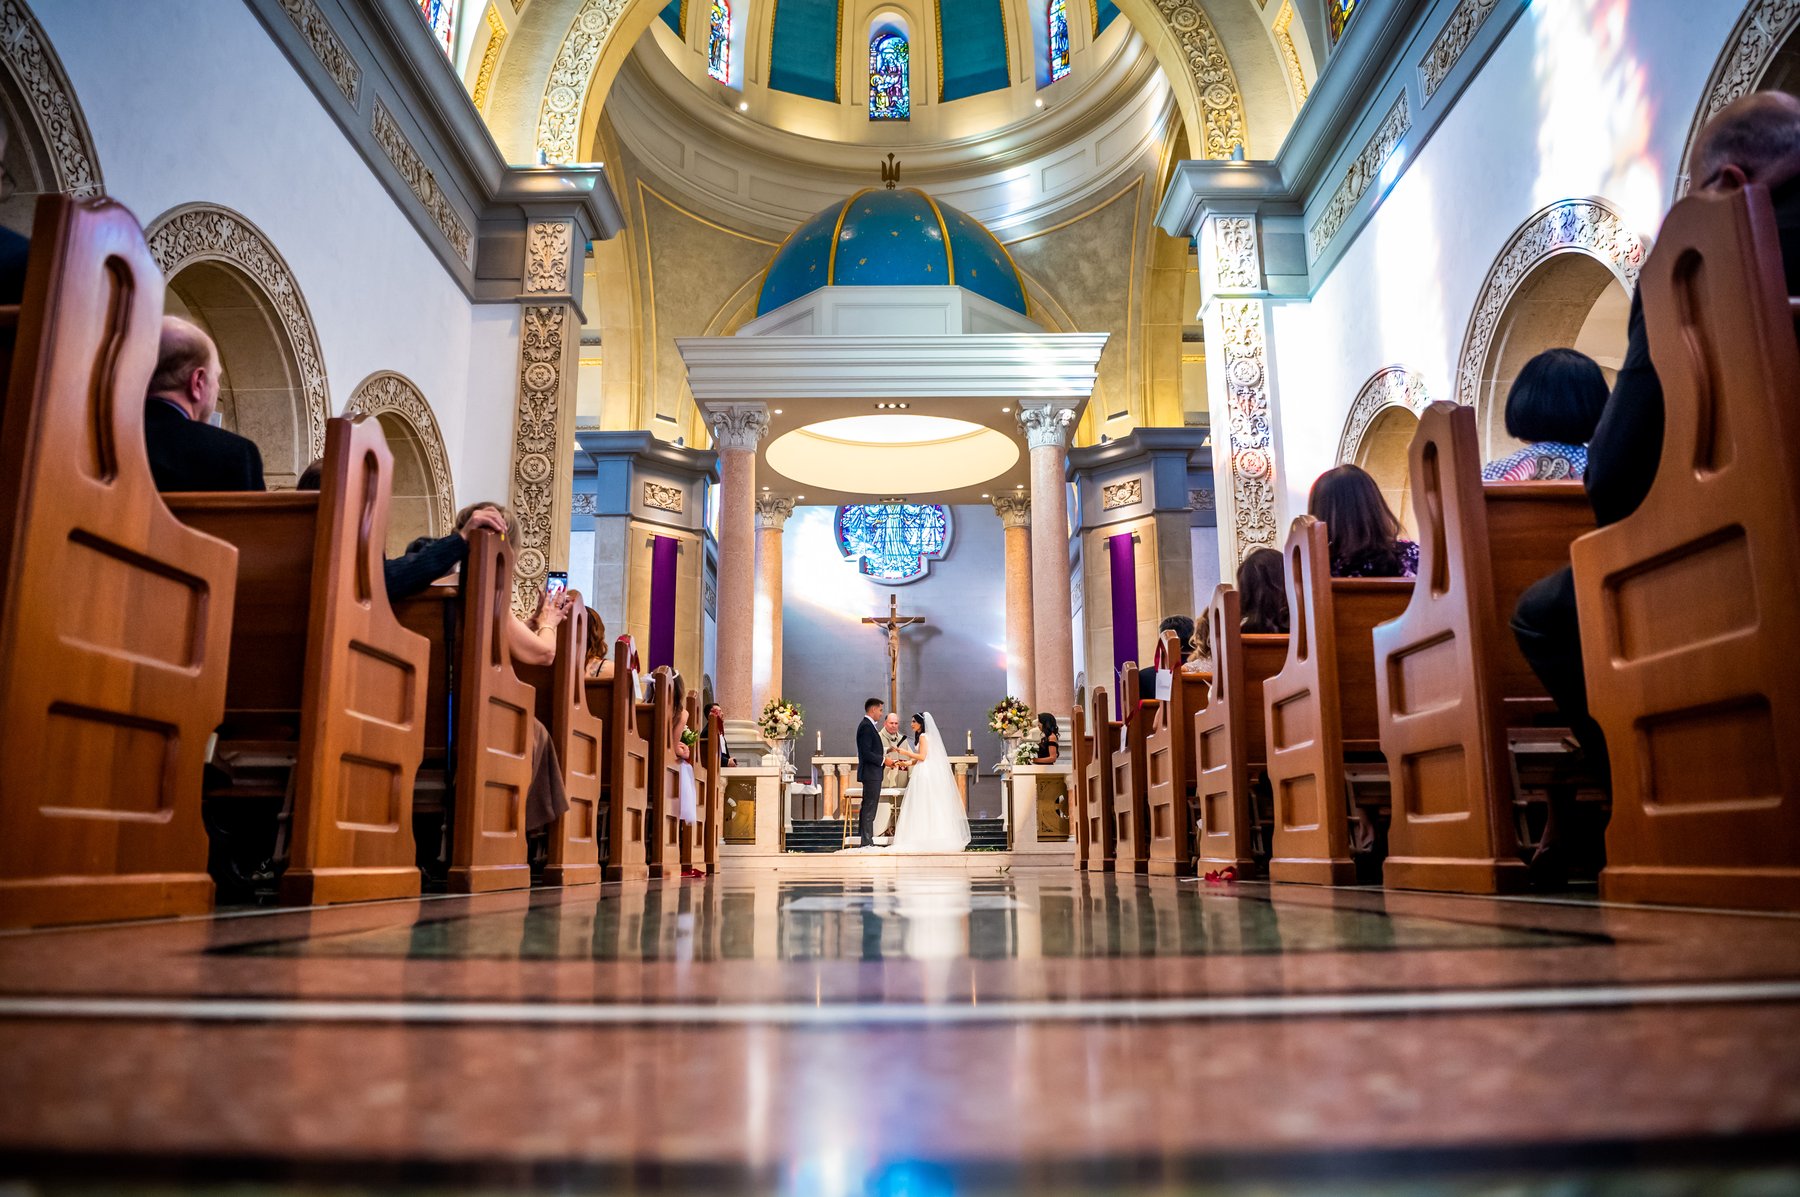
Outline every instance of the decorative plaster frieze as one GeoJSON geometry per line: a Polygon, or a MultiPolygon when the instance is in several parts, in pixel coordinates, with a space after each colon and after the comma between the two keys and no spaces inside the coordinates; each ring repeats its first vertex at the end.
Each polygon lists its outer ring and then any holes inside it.
{"type": "Polygon", "coordinates": [[[1420,65],[1423,97],[1428,102],[1472,42],[1477,32],[1496,8],[1497,0],[1461,0],[1431,45],[1420,65]]]}
{"type": "Polygon", "coordinates": [[[279,0],[280,6],[290,19],[334,83],[353,108],[357,105],[360,92],[361,69],[340,38],[330,25],[315,0],[279,0]]]}
{"type": "Polygon", "coordinates": [[[1213,218],[1214,288],[1223,291],[1259,290],[1261,284],[1260,256],[1255,217],[1246,216],[1221,216],[1213,218]]]}
{"type": "Polygon", "coordinates": [[[1108,511],[1139,504],[1143,501],[1142,486],[1142,479],[1132,479],[1102,487],[1102,509],[1108,511]]]}
{"type": "Polygon", "coordinates": [[[490,4],[485,10],[484,19],[489,35],[471,94],[473,103],[478,110],[485,108],[495,71],[507,38],[506,28],[497,8],[490,4]]]}
{"type": "Polygon", "coordinates": [[[1412,124],[1407,94],[1403,90],[1378,127],[1375,133],[1350,165],[1324,211],[1309,231],[1309,260],[1315,261],[1340,230],[1357,203],[1373,184],[1382,166],[1412,124]]]}
{"type": "Polygon", "coordinates": [[[1004,528],[1028,528],[1030,524],[1030,501],[1028,496],[1014,496],[1000,495],[991,499],[991,503],[1002,521],[1004,528]]]}
{"type": "Polygon", "coordinates": [[[306,411],[306,434],[309,459],[324,455],[325,427],[331,408],[328,381],[313,320],[291,270],[261,231],[236,212],[214,205],[199,204],[180,207],[155,220],[146,230],[146,242],[166,281],[195,262],[220,261],[230,264],[253,281],[278,316],[298,374],[306,411]]]}
{"type": "Polygon", "coordinates": [[[706,615],[717,621],[717,596],[716,583],[713,577],[709,576],[705,580],[703,591],[703,604],[706,615]]]}
{"type": "Polygon", "coordinates": [[[1156,10],[1179,45],[1190,74],[1192,88],[1198,102],[1202,130],[1193,138],[1205,159],[1229,159],[1238,145],[1248,150],[1247,124],[1238,83],[1222,44],[1200,0],[1153,0],[1156,10]]]}
{"type": "Polygon", "coordinates": [[[1296,103],[1301,105],[1308,98],[1309,90],[1300,56],[1291,32],[1291,27],[1295,14],[1291,0],[1284,1],[1271,27],[1296,103]]]}
{"type": "Polygon", "coordinates": [[[0,0],[0,59],[25,98],[30,115],[38,124],[52,161],[57,190],[81,199],[97,198],[105,192],[92,137],[68,79],[46,35],[28,7],[20,0],[0,0]]]}
{"type": "Polygon", "coordinates": [[[1071,408],[1048,405],[1021,406],[1017,414],[1018,422],[1025,433],[1029,450],[1044,448],[1066,449],[1071,429],[1075,421],[1075,412],[1071,408]]]}
{"type": "Polygon", "coordinates": [[[1476,404],[1486,361],[1501,316],[1523,280],[1544,260],[1561,253],[1578,251],[1599,259],[1609,267],[1628,293],[1634,293],[1645,255],[1643,243],[1611,208],[1596,199],[1570,199],[1547,206],[1523,223],[1501,253],[1478,294],[1459,362],[1455,401],[1465,405],[1476,404]]]}
{"type": "Polygon", "coordinates": [[[683,494],[680,487],[646,482],[642,486],[642,502],[645,507],[677,514],[683,512],[683,494]]]}
{"type": "Polygon", "coordinates": [[[592,517],[597,515],[597,495],[592,492],[582,492],[578,491],[572,496],[571,512],[572,516],[581,516],[592,517]]]}
{"type": "Polygon", "coordinates": [[[1230,512],[1231,560],[1241,561],[1253,548],[1277,546],[1275,465],[1262,300],[1219,300],[1227,409],[1228,460],[1230,468],[1230,512]]]}
{"type": "Polygon", "coordinates": [[[1362,387],[1352,405],[1338,445],[1337,462],[1354,464],[1364,433],[1382,411],[1397,407],[1418,413],[1432,400],[1422,376],[1401,365],[1391,365],[1377,372],[1362,387]]]}
{"type": "Polygon", "coordinates": [[[451,529],[456,509],[453,482],[440,429],[428,402],[416,385],[402,375],[388,370],[373,374],[356,387],[346,408],[346,414],[395,415],[410,425],[422,450],[432,485],[431,497],[435,520],[433,526],[438,535],[446,535],[451,529]]]}
{"type": "Polygon", "coordinates": [[[573,318],[567,304],[527,305],[522,310],[518,404],[515,418],[512,509],[520,527],[515,567],[515,608],[532,607],[549,567],[549,552],[553,538],[559,422],[566,354],[573,318]]]}
{"type": "Polygon", "coordinates": [[[754,450],[769,429],[769,420],[766,408],[759,404],[733,404],[710,409],[707,415],[715,450],[754,450]]]}
{"type": "Polygon", "coordinates": [[[630,0],[585,0],[564,36],[549,72],[540,109],[535,145],[553,164],[578,161],[581,106],[593,79],[602,51],[630,0]]]}
{"type": "Polygon", "coordinates": [[[1188,494],[1188,503],[1190,508],[1197,511],[1208,511],[1215,510],[1216,499],[1213,491],[1205,489],[1189,489],[1188,494]]]}
{"type": "Polygon", "coordinates": [[[1776,53],[1800,25],[1800,0],[1751,0],[1727,42],[1707,84],[1680,162],[1681,172],[1674,191],[1678,198],[1686,194],[1691,182],[1687,174],[1687,166],[1700,130],[1725,106],[1755,89],[1766,73],[1776,53]]]}
{"type": "Polygon", "coordinates": [[[780,496],[763,496],[756,500],[756,525],[761,530],[782,531],[786,521],[793,515],[795,502],[792,498],[780,496]]]}
{"type": "Polygon", "coordinates": [[[525,287],[527,294],[568,293],[570,289],[574,231],[572,222],[564,220],[532,221],[528,227],[526,240],[525,287]]]}
{"type": "Polygon", "coordinates": [[[406,182],[433,222],[465,264],[471,264],[472,237],[468,227],[440,188],[434,175],[416,152],[387,108],[378,97],[374,101],[371,127],[374,138],[406,182]]]}

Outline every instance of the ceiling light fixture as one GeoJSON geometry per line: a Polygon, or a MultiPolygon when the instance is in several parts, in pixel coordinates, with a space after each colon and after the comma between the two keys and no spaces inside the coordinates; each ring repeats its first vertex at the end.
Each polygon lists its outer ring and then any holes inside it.
{"type": "Polygon", "coordinates": [[[778,416],[783,414],[783,409],[773,409],[772,414],[778,416]]]}
{"type": "Polygon", "coordinates": [[[749,107],[747,101],[739,102],[738,109],[741,112],[747,112],[749,107]]]}
{"type": "Polygon", "coordinates": [[[1011,407],[1003,407],[1001,410],[1003,414],[1009,414],[1013,411],[1011,407]]]}
{"type": "Polygon", "coordinates": [[[1044,106],[1044,100],[1041,98],[1037,98],[1035,102],[1035,106],[1041,110],[1044,106]]]}

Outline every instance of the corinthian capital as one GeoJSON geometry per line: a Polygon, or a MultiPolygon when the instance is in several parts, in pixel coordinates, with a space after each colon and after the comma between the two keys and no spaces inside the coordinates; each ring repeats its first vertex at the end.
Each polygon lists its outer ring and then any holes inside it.
{"type": "Polygon", "coordinates": [[[991,501],[1005,528],[1017,528],[1030,527],[1030,501],[1028,496],[1001,495],[994,497],[991,501]]]}
{"type": "Polygon", "coordinates": [[[770,426],[766,408],[760,404],[731,404],[711,408],[708,412],[708,421],[715,448],[722,450],[754,450],[770,426]]]}
{"type": "Polygon", "coordinates": [[[1066,448],[1070,429],[1075,421],[1075,413],[1071,408],[1049,405],[1021,406],[1017,418],[1024,431],[1030,449],[1047,448],[1066,448]]]}
{"type": "Polygon", "coordinates": [[[793,514],[795,502],[791,497],[765,495],[756,500],[756,513],[757,525],[759,529],[780,531],[789,517],[793,514]]]}

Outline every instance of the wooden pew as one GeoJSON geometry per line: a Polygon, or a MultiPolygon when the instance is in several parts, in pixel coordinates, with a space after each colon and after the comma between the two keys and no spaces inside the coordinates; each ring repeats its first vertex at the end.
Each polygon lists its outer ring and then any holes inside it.
{"type": "Polygon", "coordinates": [[[143,400],[157,357],[164,286],[135,218],[115,201],[40,198],[0,427],[0,831],[0,923],[16,926],[200,913],[213,903],[199,788],[208,739],[223,712],[237,560],[234,547],[182,525],[158,499],[143,448],[143,400]]]}
{"type": "Polygon", "coordinates": [[[1093,754],[1092,743],[1087,731],[1087,716],[1079,702],[1071,714],[1071,737],[1072,769],[1070,796],[1071,815],[1076,844],[1076,870],[1086,870],[1089,866],[1089,844],[1087,812],[1090,804],[1087,781],[1088,769],[1093,754]]]}
{"type": "Polygon", "coordinates": [[[1239,593],[1227,583],[1217,587],[1208,611],[1214,652],[1214,672],[1207,702],[1192,716],[1196,801],[1199,811],[1200,832],[1196,852],[1196,871],[1203,872],[1235,869],[1240,878],[1252,876],[1259,870],[1254,845],[1257,814],[1253,788],[1255,777],[1267,764],[1264,686],[1285,664],[1290,642],[1287,634],[1243,634],[1239,593]]]}
{"type": "Polygon", "coordinates": [[[689,692],[690,726],[701,730],[701,738],[694,748],[697,781],[700,793],[700,820],[696,828],[698,840],[692,847],[691,866],[710,875],[718,873],[718,847],[722,834],[723,780],[721,774],[719,743],[722,732],[722,720],[707,717],[702,707],[701,696],[697,689],[689,692]]]}
{"type": "Polygon", "coordinates": [[[1483,482],[1474,409],[1442,401],[1425,410],[1410,452],[1415,504],[1420,522],[1420,578],[1401,617],[1374,629],[1375,681],[1381,745],[1391,767],[1392,821],[1383,878],[1390,887],[1477,893],[1507,892],[1525,888],[1528,873],[1518,853],[1509,734],[1553,713],[1553,705],[1518,649],[1508,624],[1520,596],[1533,582],[1561,568],[1574,538],[1593,528],[1593,514],[1581,482],[1483,482]]]}
{"type": "Polygon", "coordinates": [[[164,501],[185,524],[237,546],[239,563],[224,717],[215,754],[228,780],[208,791],[209,801],[232,803],[238,796],[229,778],[230,763],[241,755],[278,763],[292,801],[292,848],[279,888],[283,902],[302,905],[416,896],[421,886],[412,826],[412,788],[423,753],[428,642],[402,627],[389,606],[382,572],[393,461],[378,421],[365,418],[329,420],[321,489],[315,492],[167,494],[164,501]]]}
{"type": "Polygon", "coordinates": [[[1140,701],[1139,668],[1129,661],[1119,672],[1122,718],[1117,746],[1110,756],[1115,827],[1115,872],[1145,873],[1148,867],[1147,735],[1159,703],[1140,701]]]}
{"type": "Polygon", "coordinates": [[[602,711],[603,787],[607,837],[603,859],[603,876],[606,881],[640,880],[649,876],[647,835],[651,829],[649,808],[650,748],[637,701],[639,658],[630,635],[619,636],[612,657],[616,671],[611,679],[587,681],[590,708],[602,711]]]}
{"type": "Polygon", "coordinates": [[[668,667],[660,667],[651,675],[652,687],[649,701],[639,705],[639,715],[648,729],[650,785],[648,855],[650,877],[679,877],[687,850],[687,837],[679,816],[679,760],[674,750],[676,745],[676,709],[673,698],[674,675],[668,667]]]}
{"type": "Polygon", "coordinates": [[[1350,772],[1345,766],[1352,753],[1362,758],[1358,771],[1379,777],[1387,771],[1379,761],[1372,628],[1404,611],[1414,584],[1411,579],[1331,579],[1327,529],[1321,521],[1304,514],[1293,522],[1285,549],[1291,625],[1288,656],[1281,671],[1264,684],[1268,755],[1274,812],[1270,880],[1343,885],[1356,880],[1349,842],[1350,772]]]}
{"type": "Polygon", "coordinates": [[[1192,800],[1195,780],[1194,759],[1191,743],[1193,713],[1206,702],[1211,675],[1180,672],[1180,639],[1170,630],[1161,636],[1160,659],[1173,669],[1170,700],[1157,706],[1145,742],[1148,858],[1148,871],[1154,875],[1180,876],[1192,874],[1194,858],[1192,800]]]}
{"type": "Polygon", "coordinates": [[[570,807],[551,829],[543,881],[547,885],[586,885],[600,881],[600,830],[602,778],[602,720],[589,708],[587,687],[584,682],[587,636],[587,609],[577,591],[569,615],[558,628],[556,659],[551,666],[521,666],[516,669],[521,679],[532,685],[536,696],[536,716],[549,731],[570,807]]]}
{"type": "Polygon", "coordinates": [[[1772,208],[1763,187],[1730,195],[1691,195],[1670,212],[1640,281],[1651,351],[1665,391],[1666,425],[1656,480],[1635,514],[1577,540],[1572,548],[1590,707],[1607,736],[1614,790],[1601,892],[1609,900],[1800,910],[1800,359],[1772,208]]]}
{"type": "Polygon", "coordinates": [[[1083,791],[1085,795],[1083,821],[1087,829],[1082,867],[1088,871],[1107,872],[1114,870],[1117,858],[1117,834],[1112,757],[1120,742],[1121,722],[1112,719],[1105,686],[1095,686],[1090,696],[1093,723],[1083,766],[1083,791]]]}

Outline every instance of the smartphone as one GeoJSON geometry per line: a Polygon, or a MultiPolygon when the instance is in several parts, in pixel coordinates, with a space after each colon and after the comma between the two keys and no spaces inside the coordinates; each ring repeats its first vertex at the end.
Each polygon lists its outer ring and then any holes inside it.
{"type": "Polygon", "coordinates": [[[546,585],[546,594],[550,597],[555,597],[568,589],[568,573],[564,571],[550,571],[547,576],[546,585]]]}

